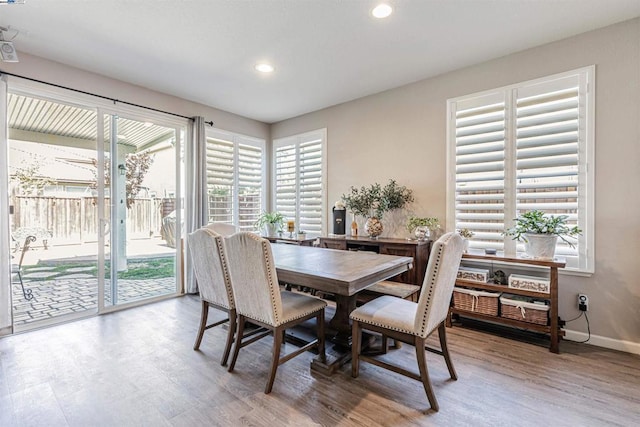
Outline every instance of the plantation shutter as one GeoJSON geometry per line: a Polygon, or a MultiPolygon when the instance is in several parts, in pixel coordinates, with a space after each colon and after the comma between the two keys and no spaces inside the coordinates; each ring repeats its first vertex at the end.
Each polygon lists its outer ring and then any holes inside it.
{"type": "Polygon", "coordinates": [[[209,211],[209,222],[216,222],[233,223],[233,199],[234,195],[233,191],[234,177],[234,146],[232,142],[207,137],[207,192],[209,211]]]}
{"type": "Polygon", "coordinates": [[[457,103],[453,108],[455,136],[455,221],[457,229],[468,228],[476,234],[471,242],[471,247],[493,248],[501,250],[505,247],[502,233],[504,229],[505,207],[505,137],[506,127],[504,94],[497,93],[457,103]]]}
{"type": "Polygon", "coordinates": [[[275,151],[275,188],[274,193],[275,197],[275,210],[281,213],[288,219],[294,220],[298,230],[303,230],[309,233],[318,234],[323,233],[324,213],[325,209],[323,185],[325,179],[324,172],[324,149],[325,131],[322,130],[274,141],[275,151]]]}
{"type": "Polygon", "coordinates": [[[207,141],[207,182],[209,214],[209,222],[221,222],[235,224],[240,231],[250,231],[254,229],[253,225],[264,208],[264,141],[218,130],[209,130],[207,141]]]}
{"type": "Polygon", "coordinates": [[[588,67],[583,69],[449,101],[450,120],[448,134],[449,161],[448,166],[450,185],[455,184],[455,190],[448,193],[448,223],[453,222],[456,229],[468,228],[475,233],[470,242],[472,248],[496,248],[512,256],[524,250],[524,242],[516,242],[502,234],[520,214],[533,210],[540,210],[549,215],[567,215],[569,227],[576,225],[582,230],[581,236],[558,239],[556,254],[566,259],[567,268],[588,272],[593,271],[593,190],[593,170],[589,170],[589,159],[593,154],[593,110],[594,100],[592,87],[594,68],[588,67]]]}
{"type": "Polygon", "coordinates": [[[263,166],[264,161],[262,148],[257,146],[242,143],[238,145],[238,220],[237,224],[240,230],[245,231],[253,230],[254,225],[261,213],[264,200],[263,187],[263,166]]]}
{"type": "MultiPolygon", "coordinates": [[[[553,81],[518,89],[516,100],[516,213],[521,213],[536,209],[555,215],[568,215],[570,223],[575,226],[578,222],[579,152],[581,133],[580,106],[580,80],[578,74],[553,81]]],[[[568,262],[578,256],[579,244],[578,239],[567,237],[576,247],[572,248],[562,240],[558,240],[556,254],[566,257],[568,262]]]]}

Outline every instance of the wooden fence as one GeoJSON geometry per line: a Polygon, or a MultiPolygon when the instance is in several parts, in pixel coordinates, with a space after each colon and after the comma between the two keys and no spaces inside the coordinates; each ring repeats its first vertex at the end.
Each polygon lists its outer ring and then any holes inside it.
{"type": "MultiPolygon", "coordinates": [[[[58,244],[67,244],[97,241],[99,227],[97,201],[96,197],[58,197],[36,196],[12,196],[11,203],[14,207],[14,212],[12,216],[12,232],[24,228],[41,228],[49,231],[52,236],[49,243],[58,244]]],[[[135,200],[131,208],[127,210],[127,238],[134,238],[149,237],[160,233],[164,210],[172,209],[175,203],[174,199],[141,198],[135,200]]],[[[108,197],[105,201],[106,210],[109,205],[108,197]]],[[[109,217],[107,210],[105,217],[109,217]]]]}

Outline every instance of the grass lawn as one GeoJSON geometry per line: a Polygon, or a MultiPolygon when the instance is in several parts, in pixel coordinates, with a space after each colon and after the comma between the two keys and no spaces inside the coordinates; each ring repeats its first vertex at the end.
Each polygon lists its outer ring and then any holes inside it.
{"type": "MultiPolygon", "coordinates": [[[[175,261],[173,257],[161,257],[163,258],[137,259],[128,260],[127,265],[128,269],[117,274],[120,279],[155,279],[175,276],[175,261]]],[[[24,275],[28,276],[30,271],[34,272],[41,271],[43,267],[47,267],[47,272],[56,273],[43,278],[29,277],[29,281],[55,280],[56,278],[73,274],[87,274],[97,277],[97,265],[94,263],[82,263],[58,264],[53,265],[49,264],[39,264],[31,266],[23,266],[24,275]]],[[[105,269],[106,279],[110,278],[110,261],[105,262],[105,269]]]]}

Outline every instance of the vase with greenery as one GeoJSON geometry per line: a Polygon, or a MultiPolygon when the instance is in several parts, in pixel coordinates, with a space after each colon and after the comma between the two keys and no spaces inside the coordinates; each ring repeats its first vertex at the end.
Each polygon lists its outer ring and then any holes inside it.
{"type": "Polygon", "coordinates": [[[262,230],[267,236],[274,237],[278,232],[282,230],[284,223],[284,215],[276,211],[272,212],[268,212],[264,211],[258,218],[254,225],[257,230],[262,230]]]}
{"type": "Polygon", "coordinates": [[[528,256],[539,259],[553,259],[558,237],[567,243],[570,247],[574,247],[574,243],[566,238],[573,237],[581,234],[582,230],[577,226],[572,226],[568,224],[569,215],[546,215],[543,211],[537,210],[532,210],[521,215],[515,219],[515,225],[504,232],[504,234],[511,237],[516,240],[525,242],[525,251],[528,256]]]}
{"type": "Polygon", "coordinates": [[[363,186],[360,188],[350,187],[350,193],[342,195],[342,200],[347,208],[356,215],[360,215],[368,219],[365,225],[365,231],[370,237],[374,238],[380,235],[383,230],[382,220],[384,213],[392,210],[404,208],[408,204],[414,201],[412,190],[408,189],[404,186],[399,186],[395,180],[391,179],[384,187],[377,183],[371,185],[367,187],[363,186]]]}
{"type": "Polygon", "coordinates": [[[465,254],[468,251],[470,244],[469,240],[476,234],[467,228],[462,228],[457,231],[457,232],[463,239],[464,246],[464,250],[465,254]]]}
{"type": "Polygon", "coordinates": [[[410,234],[419,240],[429,239],[440,227],[440,224],[438,218],[432,217],[419,217],[411,216],[408,220],[406,227],[410,234]]]}

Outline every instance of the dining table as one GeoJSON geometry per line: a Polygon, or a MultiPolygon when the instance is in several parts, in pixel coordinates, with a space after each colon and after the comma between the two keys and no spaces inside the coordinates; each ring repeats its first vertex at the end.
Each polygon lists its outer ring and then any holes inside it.
{"type": "Polygon", "coordinates": [[[335,295],[336,306],[334,316],[329,320],[327,330],[335,332],[331,340],[334,346],[327,346],[325,361],[317,357],[313,359],[311,366],[312,370],[329,375],[338,370],[342,365],[351,359],[351,323],[348,315],[356,308],[357,293],[383,280],[391,278],[413,268],[413,257],[387,255],[366,251],[349,251],[284,244],[273,244],[271,247],[279,282],[289,285],[296,285],[335,295]]]}

